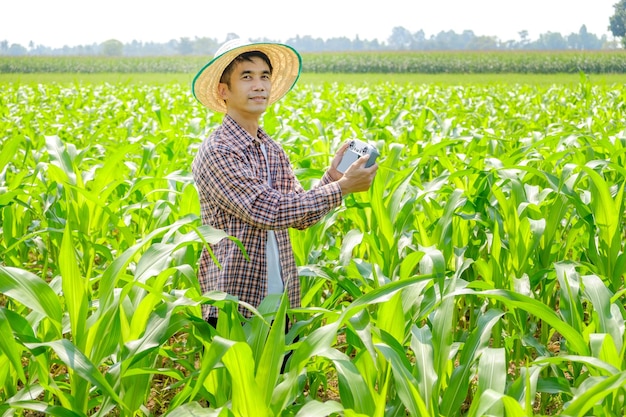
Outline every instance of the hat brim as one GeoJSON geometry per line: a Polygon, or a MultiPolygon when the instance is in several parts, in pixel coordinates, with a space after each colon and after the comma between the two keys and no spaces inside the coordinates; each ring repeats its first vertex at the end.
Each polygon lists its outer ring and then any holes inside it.
{"type": "Polygon", "coordinates": [[[273,43],[250,43],[227,51],[214,58],[197,73],[192,84],[192,90],[195,98],[206,107],[216,112],[227,113],[226,103],[218,96],[218,89],[219,81],[226,67],[239,55],[246,52],[259,51],[267,55],[272,65],[272,88],[268,103],[270,105],[282,98],[294,86],[300,75],[301,67],[301,58],[297,51],[288,45],[273,43]]]}

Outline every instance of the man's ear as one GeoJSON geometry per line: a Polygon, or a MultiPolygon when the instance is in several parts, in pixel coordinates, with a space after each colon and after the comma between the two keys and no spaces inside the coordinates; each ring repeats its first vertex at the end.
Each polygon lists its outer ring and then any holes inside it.
{"type": "Polygon", "coordinates": [[[228,85],[225,83],[219,83],[218,86],[218,93],[219,97],[223,100],[226,100],[229,92],[228,85]]]}

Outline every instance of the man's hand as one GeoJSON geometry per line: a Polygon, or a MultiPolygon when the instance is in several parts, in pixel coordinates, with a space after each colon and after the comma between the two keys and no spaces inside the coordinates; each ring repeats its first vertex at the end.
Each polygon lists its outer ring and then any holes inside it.
{"type": "Polygon", "coordinates": [[[329,173],[331,177],[335,181],[337,181],[343,177],[343,174],[337,169],[342,159],[345,152],[348,148],[350,144],[350,140],[343,143],[336,153],[331,163],[331,167],[329,169],[329,173]]]}
{"type": "MultiPolygon", "coordinates": [[[[351,164],[340,179],[337,181],[341,188],[343,197],[344,196],[351,193],[365,191],[369,189],[377,172],[378,167],[377,163],[368,168],[364,167],[370,156],[368,155],[364,155],[351,164]]],[[[346,147],[345,144],[342,148],[346,147]]]]}

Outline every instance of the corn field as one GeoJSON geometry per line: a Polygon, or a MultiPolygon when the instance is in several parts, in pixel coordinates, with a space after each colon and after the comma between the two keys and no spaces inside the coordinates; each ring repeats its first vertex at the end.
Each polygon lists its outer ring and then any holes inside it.
{"type": "MultiPolygon", "coordinates": [[[[303,71],[309,73],[419,73],[434,74],[441,73],[464,74],[468,73],[479,74],[510,73],[539,74],[577,74],[582,71],[586,74],[626,73],[626,50],[588,51],[571,50],[561,51],[514,50],[512,51],[394,51],[303,53],[303,71]]],[[[191,55],[183,56],[125,57],[91,56],[0,56],[0,74],[7,73],[21,74],[30,73],[178,73],[193,74],[210,60],[209,56],[191,55]]]]}
{"type": "Polygon", "coordinates": [[[364,86],[330,83],[321,86],[299,85],[265,114],[263,127],[284,146],[305,189],[316,183],[342,141],[356,137],[375,145],[380,153],[378,174],[370,191],[345,197],[344,205],[310,229],[290,232],[302,281],[302,308],[290,309],[285,298],[267,299],[244,321],[232,295],[200,292],[195,270],[201,249],[221,239],[237,239],[200,224],[198,197],[189,170],[198,145],[222,120],[193,101],[188,85],[38,84],[0,84],[0,416],[296,416],[396,417],[405,416],[623,416],[626,412],[625,273],[626,93],[621,85],[592,86],[584,76],[575,86],[491,85],[445,86],[380,83],[364,86]],[[203,303],[220,307],[219,325],[215,330],[200,318],[203,303]],[[285,333],[286,315],[296,323],[285,333]]]}

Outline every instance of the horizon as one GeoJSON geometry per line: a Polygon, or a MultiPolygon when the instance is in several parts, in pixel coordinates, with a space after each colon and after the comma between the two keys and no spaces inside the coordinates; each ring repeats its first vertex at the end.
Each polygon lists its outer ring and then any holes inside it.
{"type": "MultiPolygon", "coordinates": [[[[115,38],[105,39],[99,42],[86,43],[71,45],[64,45],[59,47],[55,47],[43,44],[34,43],[34,47],[41,47],[53,50],[68,48],[74,48],[86,46],[100,45],[105,42],[112,40],[116,40],[121,42],[125,45],[137,42],[144,44],[166,44],[173,41],[178,41],[185,38],[193,40],[207,38],[220,42],[218,38],[212,37],[186,37],[174,38],[163,41],[153,41],[149,40],[145,41],[133,40],[126,42],[121,41],[115,38]]],[[[282,40],[278,39],[264,38],[266,40],[278,42],[285,42],[291,39],[310,37],[314,39],[321,39],[325,42],[333,39],[346,38],[351,42],[358,38],[362,41],[373,41],[376,39],[370,39],[362,38],[356,35],[352,38],[341,36],[326,38],[314,37],[310,35],[296,35],[282,40]]],[[[430,34],[424,34],[427,40],[438,35],[439,33],[452,32],[459,35],[466,31],[471,31],[476,37],[480,36],[495,37],[499,42],[514,41],[521,41],[521,36],[516,39],[505,40],[493,35],[477,35],[471,28],[466,30],[457,32],[453,30],[443,31],[436,33],[430,34]]],[[[576,32],[564,33],[553,31],[547,31],[537,35],[544,35],[548,33],[558,33],[564,37],[573,34],[579,34],[580,28],[576,32]]],[[[615,38],[610,34],[605,34],[599,35],[587,29],[588,34],[594,35],[599,39],[606,35],[608,40],[615,38]]],[[[30,48],[28,44],[25,45],[17,43],[12,43],[5,39],[0,39],[0,43],[7,41],[9,46],[15,44],[19,45],[26,48],[30,48]]],[[[383,40],[377,39],[379,43],[387,44],[389,38],[393,32],[391,32],[387,38],[383,40]]],[[[538,40],[539,36],[527,39],[532,42],[538,40]]],[[[420,29],[411,33],[413,34],[420,31],[420,29]]]]}

